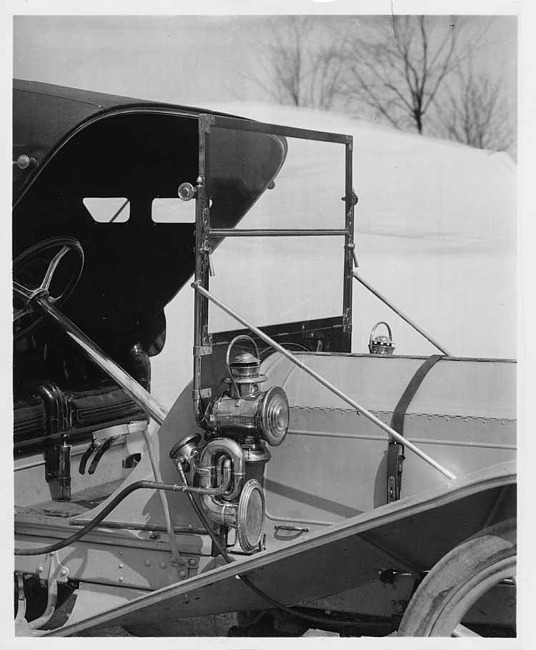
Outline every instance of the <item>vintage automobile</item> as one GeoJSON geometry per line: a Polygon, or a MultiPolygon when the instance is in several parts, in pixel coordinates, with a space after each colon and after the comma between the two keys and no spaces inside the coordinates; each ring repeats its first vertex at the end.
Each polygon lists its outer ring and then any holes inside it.
{"type": "MultiPolygon", "coordinates": [[[[456,358],[416,325],[440,353],[419,357],[396,354],[388,326],[377,324],[367,352],[352,352],[352,291],[361,278],[355,268],[354,211],[357,200],[352,184],[353,141],[351,136],[267,124],[223,114],[19,80],[14,87],[14,207],[13,214],[15,565],[15,628],[18,635],[70,636],[120,625],[134,634],[193,633],[244,636],[302,636],[310,627],[350,636],[515,636],[516,611],[515,363],[509,360],[456,358]],[[161,353],[167,337],[164,309],[179,291],[192,294],[194,339],[182,342],[190,350],[192,374],[168,412],[151,393],[151,358],[161,353]],[[319,282],[307,270],[290,276],[270,291],[266,288],[273,276],[261,257],[274,243],[297,259],[312,241],[339,257],[325,269],[337,275],[339,287],[319,295],[319,282]],[[341,175],[307,205],[307,226],[290,228],[293,202],[307,203],[308,197],[296,192],[293,151],[322,151],[307,157],[319,169],[337,159],[341,175]],[[225,268],[213,268],[219,249],[236,242],[237,269],[249,249],[256,254],[230,282],[225,268]],[[261,302],[270,321],[255,321],[261,302]]],[[[321,268],[321,256],[311,254],[312,267],[321,268]]]]}

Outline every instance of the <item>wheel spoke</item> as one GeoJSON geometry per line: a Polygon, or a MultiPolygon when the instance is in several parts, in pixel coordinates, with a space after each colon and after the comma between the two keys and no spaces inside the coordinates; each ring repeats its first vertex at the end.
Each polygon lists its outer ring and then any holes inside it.
{"type": "Polygon", "coordinates": [[[48,290],[54,273],[59,263],[65,254],[70,250],[67,246],[63,245],[59,252],[57,253],[51,261],[48,267],[42,282],[39,289],[44,289],[48,290]]]}
{"type": "Polygon", "coordinates": [[[459,623],[454,630],[452,634],[453,637],[476,637],[480,638],[480,635],[474,632],[467,627],[459,623]]]}
{"type": "Polygon", "coordinates": [[[27,300],[29,300],[33,295],[33,291],[25,287],[19,283],[15,280],[13,280],[13,288],[16,293],[21,297],[27,300]]]}

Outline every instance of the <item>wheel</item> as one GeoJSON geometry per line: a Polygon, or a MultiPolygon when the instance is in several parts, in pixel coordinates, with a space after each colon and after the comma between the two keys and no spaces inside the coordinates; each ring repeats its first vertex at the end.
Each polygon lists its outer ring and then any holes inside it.
{"type": "MultiPolygon", "coordinates": [[[[485,608],[481,604],[494,588],[515,589],[516,552],[516,523],[514,518],[485,529],[453,549],[436,564],[417,589],[405,612],[398,630],[398,636],[426,637],[431,636],[480,636],[474,630],[484,630],[494,636],[500,636],[495,629],[494,620],[485,620],[485,608]],[[478,602],[481,621],[472,622],[470,610],[478,602]]],[[[515,600],[510,594],[508,603],[513,615],[510,620],[510,631],[515,630],[515,600]]],[[[496,590],[489,601],[489,607],[493,610],[493,600],[496,596],[496,590]]]]}
{"type": "Polygon", "coordinates": [[[13,264],[14,334],[15,339],[25,336],[39,324],[42,318],[39,314],[33,311],[32,301],[38,297],[47,297],[51,302],[58,304],[66,300],[74,289],[80,278],[84,264],[84,253],[81,245],[76,239],[69,237],[49,239],[33,246],[16,258],[13,264]],[[65,257],[65,262],[60,264],[65,257]]]}

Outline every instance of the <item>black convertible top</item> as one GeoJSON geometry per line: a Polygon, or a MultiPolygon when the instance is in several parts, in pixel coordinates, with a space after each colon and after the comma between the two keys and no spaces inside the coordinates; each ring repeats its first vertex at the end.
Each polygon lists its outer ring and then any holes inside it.
{"type": "MultiPolygon", "coordinates": [[[[139,342],[153,355],[161,348],[165,329],[164,307],[194,273],[195,224],[191,222],[157,223],[153,220],[153,204],[155,200],[177,199],[177,187],[184,182],[196,184],[199,173],[199,116],[210,111],[109,95],[33,82],[17,81],[14,86],[13,140],[14,164],[13,256],[15,260],[23,251],[53,237],[72,237],[80,242],[85,254],[85,266],[79,285],[62,307],[70,317],[110,354],[139,342]],[[129,217],[127,222],[97,223],[87,208],[87,202],[95,197],[120,199],[129,203],[129,217]]],[[[249,130],[214,128],[210,134],[210,218],[214,227],[233,228],[271,183],[285,160],[287,148],[284,138],[249,130]]]]}
{"type": "Polygon", "coordinates": [[[27,156],[32,159],[31,167],[21,170],[14,164],[14,203],[18,200],[23,191],[37,173],[49,155],[70,134],[94,117],[126,108],[137,108],[170,109],[177,112],[196,117],[201,114],[214,114],[209,110],[120,96],[38,82],[14,79],[13,87],[13,162],[20,156],[27,156]]]}

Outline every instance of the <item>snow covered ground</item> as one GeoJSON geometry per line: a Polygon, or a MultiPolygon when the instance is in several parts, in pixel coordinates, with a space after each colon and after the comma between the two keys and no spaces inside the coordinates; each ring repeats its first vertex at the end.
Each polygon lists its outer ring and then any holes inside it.
{"type": "MultiPolygon", "coordinates": [[[[400,132],[346,117],[296,108],[246,104],[222,104],[211,108],[268,122],[354,135],[354,188],[360,199],[356,211],[355,235],[360,274],[456,356],[512,358],[516,355],[516,164],[505,154],[487,152],[452,143],[400,132]]],[[[276,239],[227,239],[213,255],[216,274],[210,285],[214,293],[257,325],[341,314],[342,238],[276,239]]],[[[309,144],[292,140],[289,144],[289,154],[273,190],[265,194],[242,221],[240,227],[339,227],[343,226],[344,148],[340,145],[316,143],[314,152],[309,144]]],[[[153,360],[153,391],[167,407],[191,377],[192,315],[192,290],[187,285],[167,308],[168,336],[164,351],[153,360]]],[[[378,320],[387,320],[391,325],[398,354],[430,354],[436,350],[362,287],[355,282],[353,350],[365,353],[371,328],[378,320]]],[[[211,330],[236,329],[237,325],[231,319],[211,310],[211,330]]]]}

